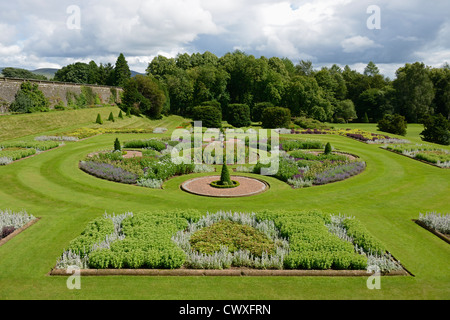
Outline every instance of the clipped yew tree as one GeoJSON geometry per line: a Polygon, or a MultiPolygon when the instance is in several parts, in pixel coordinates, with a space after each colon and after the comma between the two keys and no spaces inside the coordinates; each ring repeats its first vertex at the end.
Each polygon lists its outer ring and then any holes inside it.
{"type": "Polygon", "coordinates": [[[192,117],[194,121],[202,121],[202,125],[203,127],[212,128],[221,128],[222,126],[222,115],[221,110],[213,106],[198,106],[193,108],[192,113],[192,117]]]}
{"type": "Polygon", "coordinates": [[[251,125],[251,119],[250,108],[248,105],[244,104],[230,104],[228,107],[227,111],[228,115],[227,118],[227,122],[233,126],[238,128],[243,127],[247,127],[251,125]]]}
{"type": "Polygon", "coordinates": [[[271,102],[261,102],[255,104],[252,110],[252,121],[257,122],[261,122],[263,112],[266,108],[275,107],[271,102]]]}
{"type": "Polygon", "coordinates": [[[405,136],[407,131],[407,123],[404,116],[397,114],[392,115],[390,114],[386,114],[378,123],[378,129],[381,131],[399,135],[405,136]]]}
{"type": "Polygon", "coordinates": [[[264,109],[262,115],[262,127],[267,129],[284,128],[289,128],[291,121],[291,113],[289,109],[280,107],[270,107],[264,109]]]}
{"type": "Polygon", "coordinates": [[[121,149],[121,145],[120,142],[118,138],[116,138],[114,144],[114,151],[121,151],[122,147],[121,149]]]}
{"type": "Polygon", "coordinates": [[[99,112],[96,119],[96,123],[101,125],[102,123],[103,125],[103,121],[99,112]]]}

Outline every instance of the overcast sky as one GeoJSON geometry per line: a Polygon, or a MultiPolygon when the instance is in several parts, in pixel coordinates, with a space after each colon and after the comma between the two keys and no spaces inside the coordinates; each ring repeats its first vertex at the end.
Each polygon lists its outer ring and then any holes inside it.
{"type": "Polygon", "coordinates": [[[238,49],[258,57],[287,57],[295,63],[301,60],[312,60],[315,69],[335,63],[342,66],[348,65],[361,72],[369,61],[374,61],[385,75],[393,78],[397,68],[407,63],[418,61],[438,68],[445,62],[450,62],[450,0],[426,0],[294,0],[288,1],[266,0],[54,0],[0,0],[0,67],[10,66],[31,69],[47,67],[56,68],[79,61],[86,62],[93,60],[98,63],[114,63],[119,53],[123,52],[132,70],[144,72],[150,61],[159,54],[174,58],[179,53],[189,53],[209,51],[219,56],[238,49]],[[374,5],[380,9],[380,20],[373,16],[376,12],[367,9],[374,5]],[[370,24],[380,29],[368,29],[368,19],[370,24]]]}

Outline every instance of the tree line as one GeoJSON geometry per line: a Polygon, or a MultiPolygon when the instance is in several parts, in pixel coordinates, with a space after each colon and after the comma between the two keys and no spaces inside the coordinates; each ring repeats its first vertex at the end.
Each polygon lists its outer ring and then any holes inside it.
{"type": "Polygon", "coordinates": [[[230,105],[240,104],[249,106],[252,120],[257,121],[261,114],[261,106],[275,106],[289,109],[292,117],[302,116],[325,122],[379,122],[387,114],[398,114],[404,116],[408,123],[419,123],[428,115],[440,114],[446,119],[450,119],[450,66],[446,64],[440,68],[432,68],[420,62],[405,65],[396,71],[396,78],[392,80],[382,75],[377,66],[370,61],[362,73],[351,69],[348,65],[342,68],[335,64],[330,67],[324,67],[319,70],[314,69],[312,62],[302,60],[295,64],[290,59],[274,57],[268,58],[263,56],[258,58],[238,50],[219,57],[210,52],[187,54],[179,54],[174,58],[169,58],[159,55],[150,62],[146,71],[146,76],[138,76],[131,78],[131,72],[127,61],[121,52],[114,66],[110,63],[97,65],[94,61],[87,63],[78,62],[64,67],[55,74],[54,80],[59,81],[124,87],[123,108],[130,108],[135,113],[143,113],[156,118],[161,114],[175,114],[188,117],[192,115],[194,108],[201,105],[219,106],[225,120],[230,105]]]}
{"type": "Polygon", "coordinates": [[[450,120],[450,68],[447,63],[441,68],[431,68],[419,62],[407,64],[396,71],[396,79],[392,80],[382,75],[374,62],[369,62],[363,73],[351,69],[348,65],[342,68],[336,65],[315,70],[311,62],[302,60],[297,65],[287,58],[267,57],[256,58],[238,50],[219,57],[209,52],[189,54],[180,54],[173,58],[157,56],[148,64],[147,74],[165,93],[169,113],[185,116],[191,115],[193,108],[209,101],[219,101],[224,116],[229,105],[236,104],[246,104],[253,110],[262,103],[289,109],[293,117],[304,116],[324,122],[346,122],[350,121],[365,122],[378,122],[387,114],[401,114],[410,124],[419,122],[427,115],[440,114],[450,120]]]}

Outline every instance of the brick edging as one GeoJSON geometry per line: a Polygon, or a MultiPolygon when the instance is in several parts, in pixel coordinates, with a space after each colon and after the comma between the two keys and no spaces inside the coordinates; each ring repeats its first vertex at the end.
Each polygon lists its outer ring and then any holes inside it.
{"type": "Polygon", "coordinates": [[[413,221],[420,226],[428,231],[432,233],[441,239],[450,244],[450,238],[446,236],[440,232],[433,229],[429,228],[426,224],[419,220],[411,220],[413,221]]]}
{"type": "MultiPolygon", "coordinates": [[[[248,276],[265,277],[270,276],[299,277],[306,276],[310,277],[315,276],[352,277],[367,277],[372,274],[364,270],[267,270],[245,269],[212,270],[206,269],[83,269],[79,271],[81,276],[248,276]]],[[[72,274],[65,269],[53,269],[47,274],[50,276],[68,276],[72,274]]],[[[404,270],[392,271],[382,276],[409,276],[410,274],[404,270]]]]}

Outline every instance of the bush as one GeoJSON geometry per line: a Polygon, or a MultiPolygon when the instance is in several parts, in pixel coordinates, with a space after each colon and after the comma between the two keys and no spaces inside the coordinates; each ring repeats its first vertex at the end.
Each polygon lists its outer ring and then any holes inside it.
{"type": "Polygon", "coordinates": [[[246,127],[250,126],[251,122],[250,109],[248,105],[244,104],[230,104],[228,107],[228,113],[227,122],[233,126],[238,128],[242,127],[246,127]]]}
{"type": "Polygon", "coordinates": [[[124,148],[135,148],[142,149],[146,148],[147,149],[151,149],[159,152],[163,150],[167,147],[165,143],[161,141],[152,139],[148,139],[150,140],[134,140],[128,141],[124,143],[124,148]]]}
{"type": "Polygon", "coordinates": [[[37,84],[32,84],[29,82],[25,82],[21,84],[20,90],[16,94],[14,102],[10,106],[10,112],[24,113],[43,112],[49,111],[49,101],[39,89],[37,84]]]}
{"type": "Polygon", "coordinates": [[[325,147],[324,152],[325,155],[328,155],[332,153],[332,148],[330,143],[328,142],[325,147]]]}
{"type": "Polygon", "coordinates": [[[441,113],[436,116],[427,116],[424,120],[423,118],[423,122],[425,129],[420,134],[423,141],[425,141],[445,145],[450,145],[450,121],[446,119],[441,113]]]}
{"type": "Polygon", "coordinates": [[[294,119],[294,124],[304,129],[329,129],[329,127],[321,122],[317,120],[305,117],[298,117],[294,119]]]}
{"type": "Polygon", "coordinates": [[[192,116],[194,121],[202,121],[202,125],[203,127],[212,128],[221,128],[222,126],[222,114],[220,110],[215,107],[211,106],[198,106],[193,108],[193,116],[192,116]]]}
{"type": "Polygon", "coordinates": [[[393,115],[387,114],[383,117],[383,119],[378,122],[378,129],[381,131],[404,136],[406,135],[407,126],[407,123],[404,116],[402,116],[397,114],[393,115]]]}
{"type": "Polygon", "coordinates": [[[100,113],[97,115],[96,123],[102,125],[100,124],[104,124],[103,123],[100,113]]]}
{"type": "Polygon", "coordinates": [[[291,120],[291,115],[290,110],[286,108],[276,107],[270,107],[263,110],[262,116],[262,128],[289,128],[291,120]]]}
{"type": "Polygon", "coordinates": [[[124,87],[123,97],[121,107],[122,110],[130,110],[130,112],[136,115],[140,115],[142,114],[154,119],[157,119],[161,117],[161,113],[166,102],[166,96],[157,81],[148,76],[138,75],[137,76],[129,79],[126,83],[124,87]]]}
{"type": "Polygon", "coordinates": [[[233,186],[233,182],[231,180],[227,165],[224,163],[222,166],[222,168],[220,180],[220,185],[228,185],[233,186]]]}
{"type": "Polygon", "coordinates": [[[124,119],[122,111],[120,111],[118,117],[120,119],[124,119]]]}
{"type": "Polygon", "coordinates": [[[118,138],[116,138],[114,144],[114,151],[121,151],[121,146],[120,142],[118,138]]]}
{"type": "Polygon", "coordinates": [[[252,121],[257,122],[261,122],[262,120],[262,114],[263,112],[266,108],[275,107],[272,103],[268,102],[261,102],[261,103],[254,104],[256,105],[252,108],[252,121]]]}
{"type": "Polygon", "coordinates": [[[111,112],[109,116],[108,121],[110,121],[115,122],[114,116],[112,112],[111,112]]]}

